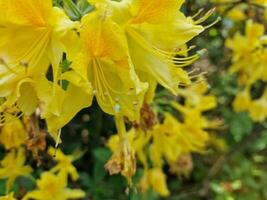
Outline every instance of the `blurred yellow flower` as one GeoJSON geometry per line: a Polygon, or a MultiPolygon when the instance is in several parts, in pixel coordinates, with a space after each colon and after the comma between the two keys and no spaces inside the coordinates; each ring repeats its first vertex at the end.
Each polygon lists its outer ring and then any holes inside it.
{"type": "Polygon", "coordinates": [[[1,164],[0,171],[0,178],[3,179],[7,179],[6,186],[8,191],[10,190],[13,185],[13,184],[16,179],[17,178],[21,176],[29,177],[31,172],[32,172],[32,168],[30,166],[26,165],[25,164],[26,159],[25,154],[25,150],[22,148],[17,149],[19,150],[12,150],[11,152],[7,153],[3,160],[0,161],[0,166],[1,164]]]}
{"type": "Polygon", "coordinates": [[[44,172],[39,180],[37,180],[37,187],[38,189],[28,192],[23,198],[23,200],[33,199],[40,200],[60,200],[77,199],[85,197],[85,192],[79,189],[71,189],[67,188],[67,182],[66,176],[60,173],[56,175],[52,173],[48,172],[44,172]]]}
{"type": "Polygon", "coordinates": [[[152,188],[155,192],[164,197],[169,196],[170,194],[170,192],[167,187],[166,176],[163,171],[159,168],[153,168],[145,171],[143,176],[142,176],[138,186],[139,186],[140,190],[142,191],[146,191],[150,188],[152,188]]]}
{"type": "Polygon", "coordinates": [[[250,94],[248,89],[245,89],[245,90],[238,93],[235,98],[233,102],[233,107],[236,112],[248,111],[246,110],[249,108],[251,104],[251,99],[250,94]]]}
{"type": "Polygon", "coordinates": [[[264,38],[266,37],[264,34],[264,26],[261,24],[252,22],[252,20],[248,20],[246,23],[245,35],[241,35],[240,33],[236,33],[234,37],[226,40],[226,46],[233,51],[232,60],[232,64],[230,68],[230,73],[237,73],[239,76],[239,84],[248,86],[259,80],[263,80],[265,79],[263,71],[265,67],[264,68],[261,62],[265,60],[258,57],[265,57],[262,55],[266,55],[264,48],[264,38]]]}
{"type": "Polygon", "coordinates": [[[74,182],[75,181],[79,178],[79,175],[75,167],[76,166],[73,166],[72,162],[74,162],[76,158],[74,155],[66,155],[59,149],[55,149],[51,147],[48,149],[48,153],[55,158],[53,159],[57,161],[56,167],[55,165],[50,171],[51,173],[59,172],[64,175],[65,175],[67,179],[69,174],[71,178],[74,182]]]}
{"type": "MultiPolygon", "coordinates": [[[[246,87],[241,92],[237,94],[235,99],[233,103],[234,110],[237,112],[248,111],[252,120],[256,122],[260,122],[265,120],[267,116],[266,111],[267,99],[266,90],[260,99],[252,99],[250,93],[250,89],[253,85],[255,83],[260,80],[265,82],[267,79],[267,55],[266,40],[267,36],[263,34],[265,30],[263,24],[255,23],[250,20],[246,22],[246,26],[245,35],[241,35],[240,33],[235,34],[234,39],[227,39],[226,46],[233,51],[232,64],[230,68],[230,73],[235,73],[238,75],[239,83],[242,87],[246,87]]],[[[258,3],[263,3],[263,1],[259,1],[258,3]]]]}
{"type": "Polygon", "coordinates": [[[246,14],[244,13],[244,9],[243,11],[240,7],[234,7],[234,8],[230,10],[227,14],[227,18],[228,17],[233,20],[235,21],[239,21],[247,19],[246,18],[246,14]]]}
{"type": "Polygon", "coordinates": [[[24,145],[28,137],[28,135],[21,121],[12,116],[11,117],[10,122],[1,127],[0,132],[0,143],[4,145],[5,149],[9,150],[10,149],[15,148],[19,148],[23,143],[24,145]]]}
{"type": "Polygon", "coordinates": [[[252,101],[252,102],[249,108],[249,113],[252,119],[257,122],[263,122],[267,117],[267,88],[261,98],[252,101]]]}
{"type": "Polygon", "coordinates": [[[185,105],[196,109],[200,111],[206,111],[215,108],[217,105],[217,101],[215,96],[211,94],[205,94],[208,92],[209,88],[209,84],[202,78],[204,77],[200,77],[195,84],[193,84],[183,89],[181,89],[179,90],[179,94],[185,98],[185,105]]]}

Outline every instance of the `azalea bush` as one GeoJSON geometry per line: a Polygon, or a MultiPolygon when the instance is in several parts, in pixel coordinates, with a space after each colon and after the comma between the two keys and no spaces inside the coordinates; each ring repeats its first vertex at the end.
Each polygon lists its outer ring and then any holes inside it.
{"type": "Polygon", "coordinates": [[[0,0],[0,163],[0,199],[7,200],[21,199],[52,200],[82,199],[105,200],[157,200],[161,199],[176,200],[212,199],[224,200],[240,199],[244,200],[267,199],[266,187],[267,113],[267,34],[267,0],[204,0],[198,1],[186,0],[76,0],[0,0]]]}

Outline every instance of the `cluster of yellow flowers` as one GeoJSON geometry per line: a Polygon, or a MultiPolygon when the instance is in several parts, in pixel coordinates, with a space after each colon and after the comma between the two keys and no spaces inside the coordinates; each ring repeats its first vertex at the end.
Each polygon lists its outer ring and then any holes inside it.
{"type": "MultiPolygon", "coordinates": [[[[0,0],[0,125],[4,126],[8,123],[19,123],[13,118],[36,115],[45,120],[49,132],[58,143],[61,128],[66,124],[82,109],[90,106],[94,97],[103,111],[114,116],[120,140],[120,148],[114,154],[107,167],[112,172],[120,173],[129,178],[134,174],[135,164],[134,152],[128,143],[124,119],[126,118],[133,123],[140,123],[140,111],[143,105],[152,102],[157,84],[159,84],[176,95],[183,92],[177,86],[190,84],[191,78],[183,68],[193,62],[198,58],[197,54],[189,56],[188,53],[193,47],[187,47],[186,43],[205,29],[201,24],[211,15],[212,11],[208,12],[202,17],[195,19],[198,15],[191,17],[186,17],[180,10],[184,0],[124,0],[120,1],[102,0],[88,0],[94,7],[93,11],[83,16],[80,21],[71,21],[62,8],[53,6],[52,0],[0,0]],[[70,64],[66,67],[66,63],[62,62],[65,58],[70,64]]],[[[169,134],[179,143],[183,135],[176,134],[176,129],[181,130],[181,134],[199,134],[196,144],[185,141],[185,147],[176,155],[166,155],[171,161],[176,160],[180,154],[202,149],[203,145],[197,142],[207,140],[207,135],[202,130],[206,125],[200,116],[201,109],[193,110],[187,107],[180,107],[175,104],[176,108],[186,116],[184,126],[172,117],[166,115],[166,120],[153,131],[154,148],[159,145],[155,142],[165,135],[169,141],[167,134],[159,137],[159,132],[170,123],[174,131],[169,134]],[[190,117],[200,120],[200,124],[194,126],[188,121],[190,117]],[[191,133],[190,129],[195,129],[196,133],[191,133]]],[[[42,192],[42,179],[55,176],[50,174],[42,177],[39,188],[42,192]]],[[[16,153],[12,152],[8,158],[16,159],[16,153]]],[[[166,154],[163,150],[159,155],[166,154]]],[[[33,130],[32,136],[37,134],[33,130]]],[[[25,139],[25,134],[20,137],[25,139]]],[[[158,159],[156,166],[160,163],[158,159]]],[[[30,196],[37,193],[32,192],[30,196]]]]}
{"type": "Polygon", "coordinates": [[[239,112],[244,111],[248,111],[252,119],[257,122],[260,122],[265,120],[267,116],[267,89],[265,88],[261,97],[257,99],[252,99],[250,92],[253,86],[257,81],[261,81],[266,83],[267,79],[267,50],[266,46],[267,42],[267,37],[264,33],[264,25],[257,23],[251,21],[253,20],[249,20],[246,22],[245,35],[241,35],[240,33],[236,33],[234,37],[230,39],[227,39],[226,44],[227,47],[232,50],[233,54],[232,59],[232,64],[230,68],[230,73],[234,73],[238,75],[238,83],[241,88],[241,90],[236,97],[233,104],[235,111],[239,112]]]}
{"type": "MultiPolygon", "coordinates": [[[[42,173],[40,179],[36,181],[37,189],[29,192],[21,199],[25,200],[29,199],[50,200],[60,200],[75,199],[84,197],[85,193],[81,190],[77,189],[71,189],[67,188],[68,180],[69,175],[72,181],[76,181],[79,177],[78,173],[72,163],[75,159],[79,158],[78,153],[76,156],[70,155],[64,155],[60,150],[56,150],[51,147],[48,150],[48,154],[56,161],[56,165],[51,169],[42,173]]],[[[11,122],[2,127],[0,133],[1,143],[5,148],[8,151],[5,156],[0,162],[0,179],[6,179],[6,192],[9,194],[0,198],[2,200],[15,200],[15,198],[11,192],[13,187],[14,181],[18,178],[23,176],[32,179],[31,172],[32,174],[33,170],[30,166],[26,164],[26,156],[25,145],[27,141],[27,132],[25,129],[25,123],[17,119],[13,119],[11,122]]]]}
{"type": "MultiPolygon", "coordinates": [[[[175,101],[171,102],[172,107],[178,116],[167,112],[164,113],[164,120],[158,120],[158,114],[153,111],[152,109],[147,107],[142,110],[143,116],[147,116],[142,124],[137,124],[128,132],[129,144],[133,151],[144,168],[144,172],[139,184],[139,189],[142,191],[146,191],[150,188],[162,196],[168,196],[170,193],[167,187],[166,178],[163,169],[165,161],[170,167],[170,171],[175,174],[188,176],[194,166],[191,159],[191,153],[197,152],[204,153],[206,145],[210,138],[207,130],[216,128],[219,124],[218,121],[212,121],[207,119],[202,113],[216,107],[217,103],[215,96],[206,94],[208,90],[208,85],[204,80],[196,84],[192,85],[185,89],[180,89],[179,94],[184,98],[185,102],[183,105],[175,101]]],[[[109,140],[107,146],[114,152],[118,152],[120,143],[118,135],[114,135],[109,140]]],[[[113,159],[111,171],[116,173],[117,168],[114,167],[114,163],[118,162],[118,157],[113,159]]],[[[125,170],[131,168],[131,166],[127,166],[125,170]]],[[[123,171],[127,174],[127,171],[123,171]]]]}
{"type": "Polygon", "coordinates": [[[267,1],[265,0],[249,0],[245,1],[235,0],[212,0],[212,2],[217,3],[218,7],[220,12],[224,14],[229,18],[234,21],[240,21],[248,19],[252,16],[258,12],[254,12],[254,10],[259,8],[262,9],[262,16],[266,21],[267,19],[267,1]]]}

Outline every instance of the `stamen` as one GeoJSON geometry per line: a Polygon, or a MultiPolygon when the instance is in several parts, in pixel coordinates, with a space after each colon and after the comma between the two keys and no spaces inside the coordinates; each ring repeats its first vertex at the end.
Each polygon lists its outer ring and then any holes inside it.
{"type": "MultiPolygon", "coordinates": [[[[192,56],[181,58],[175,57],[175,55],[180,54],[174,51],[170,52],[163,50],[160,49],[154,46],[148,42],[139,34],[134,30],[130,29],[127,29],[128,32],[135,40],[141,47],[163,61],[171,65],[172,64],[176,66],[177,67],[182,67],[190,65],[193,62],[198,58],[198,55],[197,54],[192,56]]],[[[180,52],[180,53],[184,52],[188,52],[190,49],[190,48],[180,52]]],[[[190,47],[193,48],[194,48],[194,46],[190,47]]]]}
{"type": "Polygon", "coordinates": [[[207,29],[218,23],[220,20],[221,22],[221,17],[218,17],[215,21],[208,25],[203,28],[207,29]]]}
{"type": "Polygon", "coordinates": [[[214,12],[216,8],[214,8],[210,10],[206,13],[205,14],[204,16],[199,19],[195,21],[194,20],[194,24],[198,25],[199,24],[200,24],[208,19],[214,12]]]}
{"type": "Polygon", "coordinates": [[[202,8],[198,10],[198,12],[191,17],[193,19],[200,15],[201,11],[202,13],[204,9],[202,8]]]}
{"type": "Polygon", "coordinates": [[[201,71],[200,70],[200,68],[196,68],[188,72],[189,75],[193,74],[193,73],[201,71]]]}
{"type": "Polygon", "coordinates": [[[200,74],[194,75],[189,77],[191,80],[197,78],[202,77],[204,75],[208,74],[208,72],[201,72],[200,74]]]}

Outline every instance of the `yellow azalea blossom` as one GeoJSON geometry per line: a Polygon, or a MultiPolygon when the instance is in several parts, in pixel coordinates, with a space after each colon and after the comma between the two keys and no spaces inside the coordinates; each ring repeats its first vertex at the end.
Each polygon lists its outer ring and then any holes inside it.
{"type": "Polygon", "coordinates": [[[32,168],[30,167],[31,166],[25,165],[26,158],[25,157],[25,151],[23,148],[19,148],[16,152],[16,150],[13,150],[6,155],[2,161],[1,159],[0,165],[1,163],[0,172],[0,178],[3,179],[7,179],[7,183],[6,184],[7,190],[11,189],[12,186],[17,177],[24,176],[29,177],[31,172],[32,172],[32,168]]]}
{"type": "Polygon", "coordinates": [[[7,83],[2,87],[6,86],[11,87],[3,93],[1,91],[1,96],[11,94],[13,89],[17,88],[19,83],[29,76],[37,76],[46,73],[50,63],[52,64],[54,80],[57,80],[59,69],[58,67],[64,52],[69,52],[73,47],[67,46],[71,44],[67,44],[64,37],[76,37],[73,30],[76,26],[76,23],[70,21],[61,9],[52,6],[52,1],[30,0],[12,0],[8,1],[0,1],[0,7],[3,11],[0,16],[1,34],[0,41],[0,57],[2,61],[1,72],[8,73],[8,76],[5,76],[7,83]],[[18,31],[22,34],[17,35],[18,31]]]}
{"type": "Polygon", "coordinates": [[[4,125],[0,130],[0,143],[4,145],[5,149],[9,150],[10,149],[15,148],[19,148],[23,143],[24,145],[28,137],[27,133],[24,126],[23,127],[22,121],[19,120],[12,116],[11,117],[11,122],[4,125]]]}
{"type": "Polygon", "coordinates": [[[0,104],[0,108],[4,114],[6,110],[13,109],[13,104],[16,103],[17,96],[20,96],[17,102],[18,105],[24,105],[21,107],[25,114],[29,114],[31,112],[26,112],[22,107],[28,110],[34,111],[39,106],[41,113],[41,118],[45,119],[47,124],[49,133],[56,139],[57,137],[58,130],[64,126],[68,122],[72,119],[75,114],[83,108],[87,107],[91,105],[91,100],[92,96],[90,83],[86,80],[85,80],[75,72],[71,70],[60,75],[58,78],[61,81],[65,80],[69,83],[66,90],[62,89],[58,84],[54,86],[52,82],[48,81],[44,75],[38,77],[37,79],[33,78],[27,78],[23,80],[20,84],[19,89],[14,90],[15,95],[8,96],[9,101],[5,101],[1,106],[0,104]],[[50,94],[55,93],[55,96],[50,94]]]}
{"type": "Polygon", "coordinates": [[[74,182],[75,181],[79,178],[79,175],[75,167],[76,166],[73,166],[72,162],[74,162],[76,158],[75,157],[74,155],[66,155],[61,151],[59,149],[55,149],[51,147],[50,147],[48,151],[48,153],[52,156],[54,156],[54,160],[58,161],[57,162],[56,166],[55,166],[49,171],[53,173],[58,172],[59,172],[66,176],[66,178],[67,178],[69,174],[71,178],[74,182]]]}
{"type": "Polygon", "coordinates": [[[0,15],[0,58],[1,62],[0,67],[0,97],[4,97],[5,101],[0,107],[1,111],[5,112],[16,105],[25,115],[31,115],[39,106],[42,112],[41,116],[46,119],[49,132],[55,136],[59,129],[67,123],[81,109],[90,105],[91,91],[90,83],[80,77],[72,70],[61,75],[61,69],[59,66],[63,56],[63,52],[67,53],[67,59],[72,60],[76,54],[79,46],[79,39],[75,30],[79,24],[70,20],[66,15],[63,10],[52,5],[52,0],[43,1],[41,0],[11,0],[9,1],[0,1],[0,7],[3,11],[0,15]],[[46,77],[50,63],[53,70],[53,81],[48,81],[46,77]],[[57,85],[64,80],[70,82],[66,90],[63,90],[61,85],[57,85]],[[18,31],[21,34],[17,35],[18,31]]]}
{"type": "Polygon", "coordinates": [[[152,188],[154,192],[155,192],[164,197],[169,196],[170,194],[170,192],[167,187],[166,176],[163,171],[159,168],[151,168],[153,169],[146,170],[139,183],[139,185],[138,185],[141,191],[146,191],[150,188],[152,188]]]}
{"type": "Polygon", "coordinates": [[[75,199],[79,199],[85,197],[85,192],[79,189],[73,189],[67,188],[67,182],[66,176],[60,173],[57,175],[54,174],[49,172],[44,172],[39,180],[37,180],[37,189],[29,192],[23,197],[23,200],[33,199],[36,200],[62,200],[75,199]]]}
{"type": "Polygon", "coordinates": [[[258,59],[261,57],[264,58],[266,55],[264,48],[264,38],[266,37],[264,34],[264,26],[261,24],[255,23],[249,20],[246,24],[245,36],[238,33],[232,38],[226,40],[226,46],[233,51],[232,61],[232,65],[230,68],[230,73],[238,73],[239,77],[239,84],[248,86],[259,80],[266,80],[263,72],[264,68],[261,62],[264,62],[265,59],[258,59]],[[249,62],[249,67],[248,65],[249,62]]]}
{"type": "Polygon", "coordinates": [[[0,196],[0,200],[16,200],[16,198],[15,198],[13,193],[11,193],[9,194],[4,196],[0,196]]]}
{"type": "Polygon", "coordinates": [[[51,133],[54,139],[57,138],[58,131],[73,118],[76,114],[78,112],[82,109],[90,106],[92,102],[92,88],[90,83],[73,70],[70,70],[60,75],[58,79],[61,81],[67,81],[68,83],[67,89],[65,90],[58,86],[56,86],[56,97],[50,96],[53,89],[52,83],[48,82],[43,78],[37,84],[37,93],[39,97],[42,101],[40,103],[41,117],[45,119],[47,124],[49,133],[51,133]]]}
{"type": "Polygon", "coordinates": [[[162,85],[175,94],[177,94],[179,84],[190,84],[190,79],[187,73],[181,67],[188,65],[197,59],[198,55],[182,58],[174,57],[177,55],[189,51],[189,49],[181,50],[188,41],[200,33],[205,29],[202,26],[198,24],[205,20],[211,13],[209,13],[202,18],[195,21],[189,17],[185,17],[183,13],[179,11],[184,1],[182,0],[169,0],[165,1],[157,0],[125,0],[118,2],[107,0],[89,0],[89,2],[96,6],[96,9],[102,9],[105,7],[107,15],[110,15],[114,23],[115,23],[122,27],[126,37],[129,48],[130,56],[136,71],[142,82],[149,82],[149,91],[146,100],[151,101],[153,97],[153,92],[157,83],[162,85]]]}
{"type": "Polygon", "coordinates": [[[137,76],[134,70],[133,65],[129,56],[128,48],[125,35],[121,28],[111,20],[108,13],[100,9],[91,13],[83,18],[82,21],[81,37],[82,45],[81,52],[74,61],[73,68],[82,76],[90,81],[93,89],[93,93],[96,97],[98,103],[103,110],[107,113],[114,115],[118,114],[126,116],[132,120],[138,119],[140,107],[142,106],[144,94],[146,90],[147,86],[139,81],[137,76]]]}

